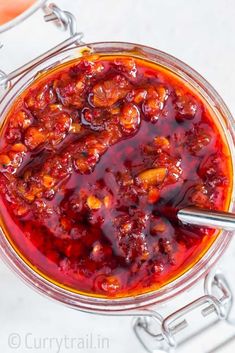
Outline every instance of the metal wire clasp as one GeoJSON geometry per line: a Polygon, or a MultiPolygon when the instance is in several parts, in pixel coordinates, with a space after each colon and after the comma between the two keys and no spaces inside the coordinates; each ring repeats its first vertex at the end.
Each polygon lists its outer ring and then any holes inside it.
{"type": "Polygon", "coordinates": [[[45,13],[44,18],[47,23],[53,21],[56,25],[61,27],[65,30],[69,30],[70,35],[69,38],[64,41],[48,51],[24,65],[19,68],[8,74],[7,74],[0,70],[0,89],[7,89],[11,81],[24,73],[29,70],[33,67],[39,62],[52,55],[60,51],[70,47],[73,45],[82,44],[83,32],[77,32],[77,23],[75,18],[73,14],[67,11],[64,11],[54,4],[49,4],[44,7],[44,11],[45,13]]]}
{"type": "MultiPolygon", "coordinates": [[[[146,316],[135,319],[133,326],[134,332],[144,348],[150,353],[155,353],[160,352],[165,353],[174,352],[179,343],[177,339],[177,334],[183,331],[191,325],[188,319],[189,314],[194,314],[192,313],[198,310],[202,318],[207,317],[214,313],[217,319],[212,322],[213,325],[220,320],[227,320],[232,306],[232,293],[226,280],[222,274],[217,274],[212,277],[207,277],[204,285],[205,295],[195,300],[164,318],[159,313],[152,311],[146,311],[146,316]],[[153,331],[154,323],[155,320],[155,332],[153,331]]],[[[185,341],[197,335],[200,332],[195,332],[191,326],[193,333],[185,338],[185,341]]],[[[209,325],[205,325],[205,328],[209,325]]]]}
{"type": "Polygon", "coordinates": [[[49,22],[53,21],[57,25],[65,30],[69,29],[71,37],[72,36],[74,36],[77,32],[77,22],[73,14],[72,13],[61,9],[56,5],[52,3],[44,7],[44,9],[45,13],[44,18],[46,22],[49,22]]]}

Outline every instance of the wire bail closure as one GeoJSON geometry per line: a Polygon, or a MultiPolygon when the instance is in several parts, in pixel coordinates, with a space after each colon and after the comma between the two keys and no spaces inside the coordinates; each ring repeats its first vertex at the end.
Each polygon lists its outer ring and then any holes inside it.
{"type": "MultiPolygon", "coordinates": [[[[136,336],[146,351],[150,353],[173,353],[178,345],[177,338],[177,334],[185,330],[190,324],[186,318],[185,315],[199,309],[202,318],[208,317],[212,314],[216,314],[217,320],[228,320],[228,316],[231,309],[233,300],[231,290],[225,278],[222,274],[216,274],[210,282],[206,277],[205,284],[205,294],[164,318],[161,314],[156,311],[147,309],[133,315],[133,313],[123,314],[123,316],[135,316],[133,323],[133,329],[136,336]],[[156,331],[150,330],[150,321],[154,322],[156,331]],[[220,292],[221,296],[216,295],[214,289],[220,292]],[[150,340],[154,345],[150,348],[149,343],[150,340]]],[[[53,48],[17,69],[8,74],[0,69],[0,88],[7,90],[14,79],[31,69],[38,63],[42,61],[49,56],[74,45],[82,44],[83,33],[77,31],[77,22],[75,16],[70,12],[61,9],[56,5],[52,3],[44,7],[45,14],[44,17],[45,22],[52,22],[64,31],[69,31],[70,37],[53,48]]]]}
{"type": "Polygon", "coordinates": [[[39,56],[17,69],[8,74],[1,70],[0,71],[0,89],[7,90],[11,83],[11,81],[26,72],[32,68],[38,63],[42,61],[49,56],[50,56],[57,52],[61,51],[74,45],[82,44],[83,32],[77,32],[77,22],[75,16],[71,13],[67,11],[61,9],[54,4],[49,4],[44,7],[44,11],[45,13],[44,18],[45,22],[53,22],[59,27],[66,31],[68,30],[70,35],[68,39],[60,43],[56,46],[39,56]]]}
{"type": "MultiPolygon", "coordinates": [[[[204,281],[204,290],[205,294],[164,318],[159,313],[152,310],[150,311],[146,310],[146,315],[136,318],[133,323],[133,329],[136,336],[141,344],[148,353],[174,353],[176,348],[180,344],[177,340],[177,334],[191,326],[187,318],[187,314],[191,314],[198,309],[202,318],[206,318],[213,314],[217,316],[211,325],[205,325],[205,329],[210,327],[222,320],[229,322],[229,315],[233,303],[232,292],[223,274],[217,273],[211,278],[209,274],[204,281]],[[154,324],[154,332],[151,328],[150,323],[154,324]]],[[[191,338],[201,333],[199,331],[184,338],[186,342],[191,338]]]]}
{"type": "Polygon", "coordinates": [[[49,22],[53,21],[56,25],[60,27],[64,30],[69,30],[70,32],[71,37],[73,37],[77,32],[77,22],[75,16],[70,12],[62,10],[56,5],[52,3],[45,7],[44,11],[48,11],[48,13],[44,15],[44,21],[49,22]]]}

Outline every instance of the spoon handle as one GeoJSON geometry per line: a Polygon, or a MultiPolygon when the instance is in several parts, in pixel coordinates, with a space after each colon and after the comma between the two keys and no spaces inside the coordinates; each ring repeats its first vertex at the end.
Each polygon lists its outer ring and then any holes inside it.
{"type": "Polygon", "coordinates": [[[188,207],[178,211],[177,218],[183,223],[206,227],[230,231],[235,231],[235,214],[233,214],[228,212],[209,210],[192,207],[188,207]]]}

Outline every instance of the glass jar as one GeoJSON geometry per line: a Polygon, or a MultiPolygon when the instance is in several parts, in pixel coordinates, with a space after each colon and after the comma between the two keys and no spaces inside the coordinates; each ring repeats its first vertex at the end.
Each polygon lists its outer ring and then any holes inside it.
{"type": "MultiPolygon", "coordinates": [[[[48,0],[37,0],[23,12],[16,17],[13,18],[9,21],[0,26],[0,33],[4,32],[14,27],[29,17],[41,7],[43,6],[43,4],[48,0]]],[[[15,5],[17,3],[16,1],[15,5]]]]}
{"type": "MultiPolygon", "coordinates": [[[[231,236],[228,232],[222,231],[207,252],[196,264],[180,277],[159,290],[134,297],[119,299],[104,299],[78,294],[57,285],[35,272],[31,266],[27,264],[10,243],[1,227],[0,234],[0,249],[3,260],[9,265],[11,269],[33,288],[43,294],[76,309],[92,313],[146,317],[153,317],[161,327],[161,334],[168,348],[176,345],[173,335],[178,327],[169,327],[176,318],[172,315],[164,319],[157,313],[159,305],[181,295],[201,279],[206,279],[206,292],[202,299],[198,299],[196,306],[207,304],[207,312],[216,311],[220,319],[225,318],[230,307],[231,297],[227,283],[221,275],[214,278],[206,276],[224,252],[229,244],[231,236]],[[216,284],[222,293],[222,297],[216,298],[212,293],[212,288],[216,284]]],[[[34,80],[37,75],[68,61],[80,57],[84,50],[99,54],[127,54],[137,58],[141,58],[156,63],[179,76],[196,91],[206,102],[217,118],[218,122],[230,148],[233,167],[235,169],[235,129],[234,120],[222,99],[209,83],[194,70],[179,60],[170,55],[153,48],[130,43],[106,42],[86,44],[78,43],[76,37],[70,37],[74,39],[65,45],[56,47],[51,51],[8,76],[3,74],[0,78],[0,84],[3,88],[3,97],[0,101],[0,114],[1,124],[3,124],[13,102],[34,80]],[[71,48],[65,48],[74,43],[77,44],[71,48]]],[[[233,188],[229,210],[235,212],[234,197],[234,186],[233,188]]],[[[144,325],[144,321],[136,321],[135,326],[144,325]]],[[[182,309],[183,314],[189,310],[188,305],[182,309]]],[[[190,310],[194,308],[194,301],[190,306],[190,310]]]]}

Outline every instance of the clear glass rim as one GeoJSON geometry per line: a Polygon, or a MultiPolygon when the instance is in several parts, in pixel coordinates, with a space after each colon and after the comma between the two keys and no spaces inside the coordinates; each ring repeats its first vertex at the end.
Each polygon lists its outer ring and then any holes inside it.
{"type": "MultiPolygon", "coordinates": [[[[3,260],[26,282],[32,286],[41,293],[80,310],[105,314],[110,313],[116,313],[148,306],[154,304],[160,303],[173,297],[192,286],[194,283],[207,274],[223,253],[230,242],[231,236],[228,232],[222,231],[206,253],[196,264],[176,280],[157,290],[134,297],[130,297],[114,299],[109,299],[90,296],[83,294],[78,294],[68,289],[65,289],[51,282],[32,270],[14,249],[4,234],[3,230],[0,231],[0,247],[3,260]]],[[[68,49],[57,53],[40,62],[13,84],[0,102],[0,117],[4,122],[4,117],[13,101],[17,96],[34,78],[38,71],[42,72],[53,66],[72,59],[78,57],[84,48],[88,48],[96,53],[104,53],[109,54],[114,53],[127,54],[153,61],[173,71],[191,84],[202,95],[217,114],[219,120],[225,132],[230,147],[232,159],[233,169],[235,165],[235,154],[234,150],[235,134],[235,123],[233,118],[223,100],[210,84],[199,74],[193,69],[181,61],[170,55],[156,49],[141,45],[129,43],[117,42],[101,42],[77,46],[76,48],[68,49]]],[[[234,179],[230,207],[230,211],[234,210],[234,179]]]]}
{"type": "Polygon", "coordinates": [[[8,30],[14,27],[22,22],[29,17],[45,4],[47,0],[35,0],[37,1],[26,10],[22,13],[13,19],[2,25],[0,25],[0,33],[6,32],[8,30]]]}

